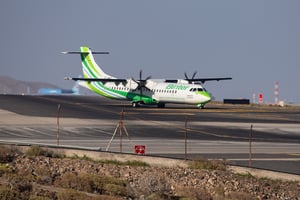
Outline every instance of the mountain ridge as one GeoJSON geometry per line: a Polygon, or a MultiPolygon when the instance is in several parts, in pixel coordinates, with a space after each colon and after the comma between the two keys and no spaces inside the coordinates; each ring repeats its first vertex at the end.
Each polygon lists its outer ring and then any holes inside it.
{"type": "Polygon", "coordinates": [[[61,88],[53,84],[43,82],[27,81],[18,80],[8,76],[4,76],[0,75],[0,93],[3,94],[37,94],[39,89],[42,88],[61,88]]]}

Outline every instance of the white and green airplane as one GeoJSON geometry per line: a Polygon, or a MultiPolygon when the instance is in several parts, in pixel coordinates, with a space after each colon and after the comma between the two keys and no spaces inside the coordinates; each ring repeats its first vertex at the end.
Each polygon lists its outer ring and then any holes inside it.
{"type": "Polygon", "coordinates": [[[185,72],[185,79],[151,79],[150,76],[142,80],[142,71],[140,71],[139,78],[137,81],[133,78],[123,79],[116,78],[105,73],[95,61],[93,55],[94,54],[108,54],[108,52],[93,52],[86,46],[80,47],[80,52],[61,52],[65,54],[80,54],[83,73],[83,78],[76,78],[66,77],[65,80],[70,80],[79,81],[80,85],[89,89],[98,94],[111,99],[124,100],[131,101],[133,107],[138,107],[142,104],[152,105],[156,105],[160,108],[164,108],[166,103],[187,104],[192,104],[197,105],[198,108],[204,108],[205,104],[211,101],[211,96],[202,85],[207,81],[213,81],[228,80],[233,78],[195,78],[196,72],[193,74],[192,78],[188,78],[185,72]]]}

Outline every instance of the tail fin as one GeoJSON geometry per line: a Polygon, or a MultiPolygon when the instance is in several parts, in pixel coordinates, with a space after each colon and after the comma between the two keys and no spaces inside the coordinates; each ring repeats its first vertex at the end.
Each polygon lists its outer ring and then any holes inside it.
{"type": "Polygon", "coordinates": [[[103,71],[100,66],[96,63],[94,59],[93,54],[108,54],[108,52],[92,52],[88,47],[84,46],[83,45],[80,49],[81,61],[83,69],[83,77],[86,78],[115,78],[111,76],[103,72],[103,71]]]}
{"type": "Polygon", "coordinates": [[[80,48],[80,52],[61,52],[64,54],[80,54],[81,56],[81,60],[83,72],[83,78],[88,78],[93,79],[97,78],[112,79],[115,78],[111,76],[103,72],[103,71],[100,67],[95,61],[93,55],[94,54],[109,54],[109,52],[92,52],[88,47],[84,46],[83,46],[81,47],[80,48]]]}

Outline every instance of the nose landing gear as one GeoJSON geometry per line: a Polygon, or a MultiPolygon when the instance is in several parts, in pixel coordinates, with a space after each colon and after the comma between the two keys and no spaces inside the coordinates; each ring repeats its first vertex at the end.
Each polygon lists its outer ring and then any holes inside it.
{"type": "Polygon", "coordinates": [[[202,109],[204,109],[204,104],[199,104],[198,103],[197,108],[202,109]]]}

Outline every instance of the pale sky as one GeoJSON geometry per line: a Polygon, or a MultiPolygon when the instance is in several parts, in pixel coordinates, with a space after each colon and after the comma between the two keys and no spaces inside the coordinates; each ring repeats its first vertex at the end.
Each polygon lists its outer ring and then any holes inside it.
{"type": "Polygon", "coordinates": [[[95,55],[96,60],[108,74],[120,78],[137,77],[141,68],[145,77],[150,75],[154,78],[184,78],[184,71],[191,75],[196,69],[198,78],[209,77],[233,77],[232,81],[208,82],[203,85],[219,100],[226,98],[248,98],[252,100],[253,93],[263,93],[266,102],[274,102],[274,82],[279,81],[279,99],[287,101],[300,103],[299,83],[300,67],[300,1],[296,0],[281,1],[277,0],[226,0],[192,1],[158,0],[150,1],[132,0],[124,1],[109,0],[105,1],[97,0],[74,0],[70,1],[56,0],[47,1],[35,0],[0,0],[0,23],[1,29],[0,46],[0,56],[1,60],[0,74],[26,81],[41,81],[55,84],[66,89],[72,87],[73,82],[62,80],[66,76],[77,76],[82,73],[79,55],[62,55],[61,51],[78,51],[81,45],[86,45],[97,51],[109,51],[110,55],[95,55]]]}

